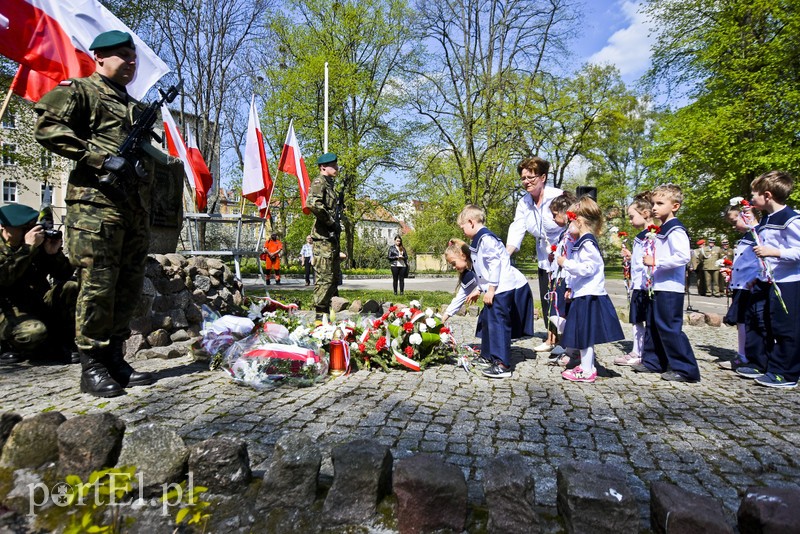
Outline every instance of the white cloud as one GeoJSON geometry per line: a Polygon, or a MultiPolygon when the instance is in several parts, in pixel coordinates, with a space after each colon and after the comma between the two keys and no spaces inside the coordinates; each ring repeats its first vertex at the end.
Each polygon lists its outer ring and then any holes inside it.
{"type": "Polygon", "coordinates": [[[628,24],[626,27],[617,31],[609,37],[606,46],[591,56],[588,61],[597,64],[612,64],[616,65],[624,79],[635,79],[642,75],[650,65],[650,48],[653,40],[650,35],[651,29],[651,23],[640,10],[641,3],[637,1],[623,0],[619,2],[619,8],[623,13],[628,24]]]}

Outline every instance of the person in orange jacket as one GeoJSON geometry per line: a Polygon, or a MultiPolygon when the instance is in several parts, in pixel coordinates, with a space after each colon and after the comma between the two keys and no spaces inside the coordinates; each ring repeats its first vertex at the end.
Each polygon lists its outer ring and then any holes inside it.
{"type": "Polygon", "coordinates": [[[270,237],[264,244],[264,253],[260,256],[264,260],[266,284],[270,286],[271,280],[271,272],[274,271],[276,284],[280,285],[281,281],[280,268],[280,255],[283,249],[283,245],[276,233],[272,233],[270,237]]]}

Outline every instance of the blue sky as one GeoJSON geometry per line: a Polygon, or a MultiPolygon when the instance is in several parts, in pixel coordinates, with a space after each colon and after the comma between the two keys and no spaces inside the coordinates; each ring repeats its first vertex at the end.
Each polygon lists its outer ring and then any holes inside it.
{"type": "Polygon", "coordinates": [[[580,63],[589,62],[601,64],[612,63],[618,67],[625,82],[629,85],[633,85],[649,66],[651,38],[649,36],[650,29],[644,15],[639,12],[641,2],[637,0],[585,0],[584,9],[584,18],[580,31],[572,46],[580,63]]]}

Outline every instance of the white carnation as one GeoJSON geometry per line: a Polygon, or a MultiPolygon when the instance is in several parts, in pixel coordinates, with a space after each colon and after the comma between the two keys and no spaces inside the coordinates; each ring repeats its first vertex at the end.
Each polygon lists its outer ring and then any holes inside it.
{"type": "Polygon", "coordinates": [[[735,206],[741,203],[744,199],[743,197],[739,196],[731,198],[729,202],[731,206],[735,206]]]}
{"type": "Polygon", "coordinates": [[[420,309],[421,307],[421,303],[417,300],[413,300],[408,304],[413,308],[420,309]]]}
{"type": "Polygon", "coordinates": [[[436,325],[436,321],[432,318],[430,317],[426,319],[425,324],[426,324],[428,328],[434,328],[436,325]]]}
{"type": "Polygon", "coordinates": [[[419,323],[419,331],[423,333],[426,332],[427,332],[428,328],[425,323],[419,323]]]}
{"type": "Polygon", "coordinates": [[[434,312],[431,308],[427,308],[425,311],[426,316],[429,317],[429,318],[434,316],[434,312]]]}
{"type": "Polygon", "coordinates": [[[451,338],[450,334],[446,333],[442,333],[441,335],[440,333],[440,341],[445,344],[447,344],[449,343],[451,338]]]}
{"type": "Polygon", "coordinates": [[[413,345],[420,345],[422,342],[422,337],[419,333],[415,333],[410,336],[409,337],[409,342],[413,345]]]}

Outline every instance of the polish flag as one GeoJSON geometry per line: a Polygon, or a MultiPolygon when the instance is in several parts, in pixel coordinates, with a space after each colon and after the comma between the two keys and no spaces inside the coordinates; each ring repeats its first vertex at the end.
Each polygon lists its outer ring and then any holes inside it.
{"type": "Polygon", "coordinates": [[[207,193],[213,182],[213,178],[198,149],[193,135],[187,124],[187,142],[184,141],[169,109],[164,104],[161,108],[169,155],[180,158],[183,164],[185,173],[195,190],[196,211],[205,211],[207,203],[207,193]]]}
{"type": "Polygon", "coordinates": [[[304,214],[309,214],[310,210],[306,204],[307,197],[310,186],[310,182],[308,174],[293,127],[293,121],[290,121],[289,127],[278,165],[278,170],[297,177],[298,179],[302,210],[304,214]]]}
{"type": "Polygon", "coordinates": [[[242,187],[243,196],[258,206],[260,215],[263,219],[266,215],[273,185],[266,159],[265,149],[258,116],[255,105],[255,96],[253,95],[251,101],[244,157],[244,173],[242,187]]]}
{"type": "Polygon", "coordinates": [[[129,93],[136,99],[142,100],[148,91],[170,68],[134,33],[96,0],[1,0],[0,5],[0,54],[20,64],[17,74],[12,85],[14,92],[31,101],[38,101],[44,94],[67,78],[84,77],[93,73],[95,69],[93,54],[88,48],[96,36],[108,30],[118,30],[130,33],[133,37],[137,53],[137,69],[134,79],[127,87],[129,93]]]}
{"type": "Polygon", "coordinates": [[[199,149],[194,133],[188,124],[186,126],[186,146],[191,165],[195,173],[194,177],[195,181],[196,201],[198,211],[205,212],[207,205],[207,196],[213,184],[213,177],[199,149]]]}

